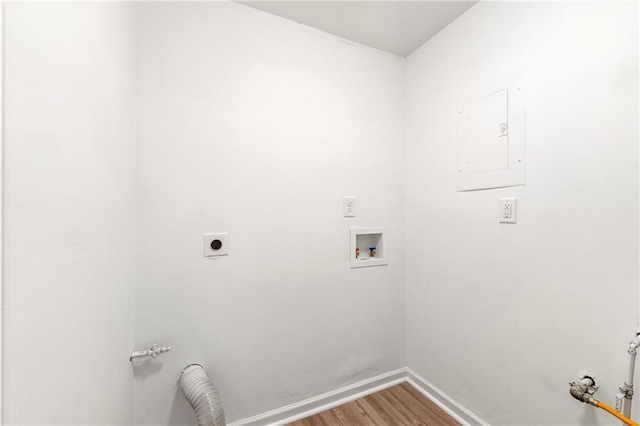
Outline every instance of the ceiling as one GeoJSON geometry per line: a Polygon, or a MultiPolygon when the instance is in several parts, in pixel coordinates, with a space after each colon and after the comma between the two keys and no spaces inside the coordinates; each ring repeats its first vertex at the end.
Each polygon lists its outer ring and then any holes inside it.
{"type": "Polygon", "coordinates": [[[261,1],[239,1],[243,4],[317,29],[364,45],[392,53],[403,57],[408,55],[458,17],[477,2],[452,0],[444,1],[282,1],[259,0],[261,1]]]}

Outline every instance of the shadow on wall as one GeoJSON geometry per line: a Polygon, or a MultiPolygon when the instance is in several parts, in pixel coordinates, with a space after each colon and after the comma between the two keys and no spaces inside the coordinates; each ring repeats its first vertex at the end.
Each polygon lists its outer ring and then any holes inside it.
{"type": "Polygon", "coordinates": [[[584,405],[583,409],[584,409],[580,422],[581,425],[596,426],[602,425],[598,420],[596,413],[597,413],[597,409],[593,409],[596,408],[587,404],[582,404],[584,405]]]}
{"type": "Polygon", "coordinates": [[[133,373],[135,379],[139,379],[143,381],[149,377],[162,370],[162,363],[154,362],[151,360],[135,361],[135,359],[132,363],[132,367],[133,373]]]}
{"type": "Polygon", "coordinates": [[[179,382],[176,380],[175,391],[169,417],[169,425],[196,425],[197,423],[196,415],[185,398],[179,386],[179,382]]]}
{"type": "MultiPolygon", "coordinates": [[[[195,415],[179,386],[179,379],[177,374],[176,379],[173,387],[174,389],[168,425],[194,425],[198,423],[195,415]]],[[[163,369],[163,363],[152,360],[138,361],[134,366],[132,363],[132,368],[135,379],[143,381],[154,376],[163,369]]]]}

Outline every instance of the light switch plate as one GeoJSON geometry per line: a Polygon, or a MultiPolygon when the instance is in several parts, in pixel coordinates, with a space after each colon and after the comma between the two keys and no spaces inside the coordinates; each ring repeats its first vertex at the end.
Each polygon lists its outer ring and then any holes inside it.
{"type": "Polygon", "coordinates": [[[509,223],[516,224],[517,207],[517,198],[513,197],[508,198],[501,198],[499,201],[499,223],[509,223]]]}
{"type": "Polygon", "coordinates": [[[209,257],[224,256],[229,254],[229,238],[228,233],[210,233],[208,234],[204,234],[203,240],[204,242],[204,256],[209,257]]]}

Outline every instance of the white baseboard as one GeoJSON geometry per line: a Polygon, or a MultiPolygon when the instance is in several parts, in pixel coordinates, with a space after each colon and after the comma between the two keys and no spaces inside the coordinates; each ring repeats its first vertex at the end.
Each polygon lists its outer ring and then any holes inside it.
{"type": "Polygon", "coordinates": [[[406,382],[410,384],[414,387],[448,414],[463,425],[474,426],[489,426],[489,424],[456,401],[448,395],[420,376],[411,369],[407,369],[406,378],[406,382]]]}
{"type": "Polygon", "coordinates": [[[474,426],[489,426],[487,423],[410,369],[402,368],[348,386],[293,404],[255,416],[229,424],[228,426],[281,426],[338,406],[398,384],[408,382],[452,417],[463,425],[474,426]]]}
{"type": "Polygon", "coordinates": [[[327,393],[293,404],[255,416],[229,424],[228,426],[279,426],[284,425],[352,401],[354,400],[400,383],[406,382],[407,372],[407,368],[402,368],[327,393]]]}

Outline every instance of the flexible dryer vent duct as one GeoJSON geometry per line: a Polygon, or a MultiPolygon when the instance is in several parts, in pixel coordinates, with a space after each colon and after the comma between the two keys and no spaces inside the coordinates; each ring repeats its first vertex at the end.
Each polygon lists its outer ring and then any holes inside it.
{"type": "Polygon", "coordinates": [[[190,404],[195,412],[197,420],[198,426],[226,426],[225,416],[220,398],[217,391],[212,384],[202,366],[195,364],[191,364],[183,370],[180,380],[180,386],[187,400],[190,404]]]}

